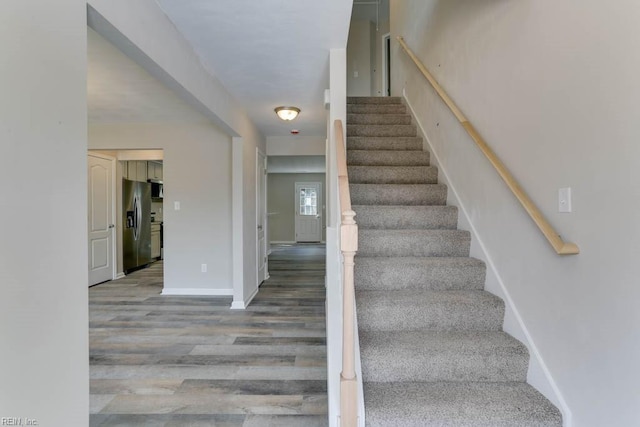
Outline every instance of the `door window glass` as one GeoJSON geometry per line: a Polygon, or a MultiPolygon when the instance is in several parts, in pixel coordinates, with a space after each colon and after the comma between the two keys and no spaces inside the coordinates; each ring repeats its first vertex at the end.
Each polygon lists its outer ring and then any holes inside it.
{"type": "Polygon", "coordinates": [[[301,188],[299,198],[299,214],[306,216],[317,216],[317,190],[314,188],[301,188]]]}

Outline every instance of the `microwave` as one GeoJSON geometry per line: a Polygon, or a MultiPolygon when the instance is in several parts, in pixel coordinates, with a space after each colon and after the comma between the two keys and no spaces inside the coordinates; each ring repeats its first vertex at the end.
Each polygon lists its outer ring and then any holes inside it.
{"type": "Polygon", "coordinates": [[[162,199],[163,197],[163,183],[162,181],[152,180],[147,181],[151,184],[151,195],[152,199],[162,199]]]}

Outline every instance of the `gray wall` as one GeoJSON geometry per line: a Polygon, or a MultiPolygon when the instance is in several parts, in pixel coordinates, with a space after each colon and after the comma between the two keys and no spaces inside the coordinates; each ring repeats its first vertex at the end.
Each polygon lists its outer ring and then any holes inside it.
{"type": "MultiPolygon", "coordinates": [[[[164,150],[164,207],[163,211],[165,254],[164,269],[165,279],[164,284],[165,292],[197,289],[203,293],[232,295],[231,188],[231,138],[211,124],[205,123],[173,124],[169,123],[161,124],[126,123],[122,124],[95,124],[89,126],[89,147],[104,149],[151,148],[164,150]],[[201,273],[200,264],[208,264],[208,273],[201,273]],[[180,202],[182,208],[178,211],[174,210],[174,202],[180,202]]],[[[118,235],[121,235],[121,217],[118,215],[118,235]]]]}
{"type": "Polygon", "coordinates": [[[510,313],[504,327],[516,333],[519,324],[526,333],[518,338],[529,339],[533,364],[528,378],[563,407],[566,424],[583,427],[640,425],[638,382],[640,375],[640,309],[640,262],[640,167],[640,128],[638,121],[640,54],[638,47],[639,1],[604,2],[597,0],[514,1],[392,0],[391,27],[394,52],[393,92],[401,96],[403,88],[430,142],[441,172],[450,178],[450,198],[455,192],[462,202],[461,222],[471,219],[477,236],[472,251],[478,256],[488,253],[488,289],[504,296],[510,313]],[[496,152],[565,240],[577,243],[582,251],[578,256],[558,257],[482,155],[395,42],[401,34],[496,152]],[[573,187],[573,214],[558,213],[558,189],[562,187],[573,187]]]}
{"type": "Polygon", "coordinates": [[[372,33],[375,34],[375,24],[367,20],[368,21],[352,21],[350,27],[347,48],[347,96],[370,96],[372,92],[372,72],[376,58],[372,56],[376,41],[372,39],[372,33]],[[357,71],[358,77],[354,76],[357,71]]]}
{"type": "Polygon", "coordinates": [[[88,414],[89,402],[87,216],[87,181],[86,2],[78,0],[48,1],[3,0],[0,4],[0,51],[4,53],[0,70],[0,195],[0,221],[2,228],[0,243],[0,344],[2,351],[0,367],[0,417],[28,417],[41,426],[85,426],[89,424],[88,414]]]}
{"type": "MultiPolygon", "coordinates": [[[[268,192],[267,197],[268,209],[268,213],[278,212],[274,215],[269,215],[269,236],[270,242],[295,242],[295,203],[294,199],[295,187],[295,182],[320,182],[322,185],[322,203],[326,206],[325,174],[290,174],[286,173],[280,174],[270,174],[268,176],[268,192]]],[[[323,208],[322,219],[322,240],[325,240],[326,213],[323,208]]]]}
{"type": "Polygon", "coordinates": [[[243,308],[258,289],[256,264],[256,149],[266,151],[264,138],[235,99],[215,76],[203,66],[201,60],[156,3],[151,1],[131,2],[114,2],[110,0],[89,0],[89,17],[92,28],[102,35],[109,34],[109,40],[161,79],[163,83],[188,99],[216,125],[217,129],[232,137],[231,157],[233,174],[232,185],[232,248],[233,256],[232,275],[234,287],[234,308],[243,308]]]}

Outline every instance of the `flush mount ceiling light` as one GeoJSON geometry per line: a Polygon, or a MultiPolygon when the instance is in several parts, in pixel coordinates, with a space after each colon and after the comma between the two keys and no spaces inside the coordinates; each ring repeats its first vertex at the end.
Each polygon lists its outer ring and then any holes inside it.
{"type": "Polygon", "coordinates": [[[290,121],[295,119],[298,115],[300,113],[300,109],[296,107],[288,106],[282,106],[275,108],[275,111],[279,118],[286,121],[290,121]]]}

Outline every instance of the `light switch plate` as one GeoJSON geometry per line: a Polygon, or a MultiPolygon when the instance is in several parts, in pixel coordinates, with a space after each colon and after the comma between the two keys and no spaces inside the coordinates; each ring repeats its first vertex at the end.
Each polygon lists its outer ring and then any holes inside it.
{"type": "Polygon", "coordinates": [[[181,209],[180,202],[178,201],[174,201],[174,210],[179,211],[181,209]]]}
{"type": "Polygon", "coordinates": [[[572,213],[572,204],[571,189],[572,188],[568,187],[558,189],[558,206],[559,212],[564,213],[572,213]]]}

